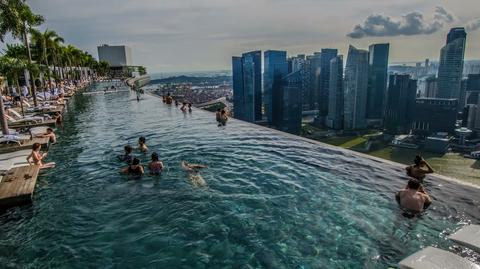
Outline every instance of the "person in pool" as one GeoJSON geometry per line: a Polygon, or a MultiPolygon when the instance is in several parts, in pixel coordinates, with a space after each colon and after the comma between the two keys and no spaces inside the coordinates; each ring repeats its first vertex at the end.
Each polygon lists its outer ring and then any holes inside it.
{"type": "Polygon", "coordinates": [[[125,173],[131,175],[135,175],[140,176],[144,174],[144,168],[142,164],[141,166],[140,160],[137,158],[133,158],[132,162],[128,167],[121,170],[122,173],[125,173]]]}
{"type": "Polygon", "coordinates": [[[166,104],[172,104],[173,100],[173,98],[172,98],[170,93],[167,93],[167,95],[165,99],[166,104]]]}
{"type": "Polygon", "coordinates": [[[220,113],[220,119],[218,127],[219,126],[225,126],[228,120],[228,118],[227,113],[225,109],[222,109],[220,113]]]}
{"type": "Polygon", "coordinates": [[[145,153],[146,152],[148,151],[148,148],[146,144],[146,138],[142,136],[142,137],[139,138],[138,142],[139,146],[139,150],[145,153]]]}
{"type": "Polygon", "coordinates": [[[216,110],[216,120],[219,124],[221,121],[221,110],[223,109],[219,108],[216,110]]]}
{"type": "Polygon", "coordinates": [[[192,104],[190,103],[188,103],[188,110],[191,114],[192,110],[192,104]]]}
{"type": "Polygon", "coordinates": [[[422,183],[427,174],[435,173],[434,172],[434,171],[430,165],[419,155],[417,155],[414,160],[414,164],[409,166],[405,168],[408,176],[409,176],[416,179],[421,183],[422,183]]]}
{"type": "Polygon", "coordinates": [[[162,172],[164,167],[163,162],[159,160],[159,158],[158,154],[154,152],[151,156],[151,161],[148,166],[149,170],[150,170],[150,174],[155,175],[160,175],[162,172]]]}
{"type": "Polygon", "coordinates": [[[187,103],[185,102],[183,102],[181,107],[180,110],[183,110],[181,111],[186,112],[187,108],[187,103]]]}
{"type": "Polygon", "coordinates": [[[199,170],[205,168],[209,167],[208,166],[199,164],[191,164],[184,161],[181,162],[181,167],[188,172],[188,177],[192,184],[196,186],[205,186],[207,185],[205,181],[201,175],[199,174],[199,170]]]}
{"type": "Polygon", "coordinates": [[[133,159],[132,154],[133,149],[130,145],[126,145],[125,147],[124,145],[124,155],[122,155],[118,156],[118,159],[127,163],[127,164],[131,164],[133,159]]]}
{"type": "Polygon", "coordinates": [[[34,143],[32,147],[32,151],[30,155],[28,156],[27,157],[27,162],[31,165],[39,165],[40,169],[51,168],[55,167],[55,163],[51,162],[46,164],[43,163],[43,160],[47,157],[47,153],[45,152],[40,152],[41,147],[41,143],[34,143]]]}
{"type": "Polygon", "coordinates": [[[49,139],[49,143],[52,144],[56,143],[56,136],[52,128],[47,128],[46,133],[42,134],[36,135],[36,137],[40,137],[43,138],[48,137],[49,139]]]}
{"type": "Polygon", "coordinates": [[[410,179],[406,187],[398,192],[395,197],[400,206],[408,211],[415,214],[420,213],[429,207],[432,203],[431,199],[428,194],[420,191],[421,183],[416,179],[410,179]]]}
{"type": "Polygon", "coordinates": [[[175,106],[178,107],[179,105],[179,104],[178,100],[173,101],[175,102],[175,106]]]}

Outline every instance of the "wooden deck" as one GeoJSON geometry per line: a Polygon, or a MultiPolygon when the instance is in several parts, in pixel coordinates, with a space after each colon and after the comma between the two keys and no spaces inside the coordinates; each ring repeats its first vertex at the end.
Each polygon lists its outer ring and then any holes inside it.
{"type": "Polygon", "coordinates": [[[6,176],[3,177],[0,183],[0,208],[5,208],[32,201],[32,197],[35,187],[40,168],[38,165],[30,165],[28,166],[24,166],[11,169],[6,176]]]}
{"type": "Polygon", "coordinates": [[[44,126],[55,127],[56,125],[56,120],[54,119],[50,120],[47,120],[43,122],[39,123],[26,123],[28,124],[22,123],[19,124],[11,123],[8,124],[9,128],[14,128],[12,129],[21,128],[31,128],[40,126],[44,126]]]}
{"type": "Polygon", "coordinates": [[[40,143],[43,147],[43,145],[47,145],[49,141],[49,137],[41,137],[37,138],[35,137],[31,140],[24,140],[20,145],[16,143],[2,144],[0,144],[0,153],[5,153],[12,152],[25,149],[31,149],[34,143],[40,143]]]}

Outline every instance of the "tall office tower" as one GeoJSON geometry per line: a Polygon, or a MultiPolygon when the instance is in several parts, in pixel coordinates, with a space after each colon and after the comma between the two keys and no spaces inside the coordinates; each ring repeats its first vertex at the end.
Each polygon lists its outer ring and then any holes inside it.
{"type": "Polygon", "coordinates": [[[368,51],[364,50],[360,50],[350,45],[345,69],[344,92],[344,129],[350,130],[357,129],[363,129],[367,127],[366,120],[367,89],[368,85],[368,51]]]}
{"type": "Polygon", "coordinates": [[[279,93],[282,89],[282,81],[283,77],[287,75],[288,69],[288,65],[286,55],[287,55],[286,51],[269,50],[264,52],[264,96],[265,110],[268,124],[273,124],[272,109],[275,104],[273,102],[274,95],[279,93]]]}
{"type": "Polygon", "coordinates": [[[477,116],[477,111],[479,108],[479,106],[475,104],[468,104],[464,107],[462,115],[462,127],[465,127],[471,129],[475,129],[476,118],[477,116]]]}
{"type": "Polygon", "coordinates": [[[433,98],[435,98],[437,95],[437,79],[435,76],[431,76],[425,79],[425,90],[424,97],[433,98]]]}
{"type": "Polygon", "coordinates": [[[381,119],[383,115],[384,107],[384,99],[386,94],[387,86],[387,81],[388,77],[387,73],[388,69],[389,47],[388,43],[384,44],[374,44],[369,46],[369,76],[367,100],[367,119],[381,119]]]}
{"type": "Polygon", "coordinates": [[[329,128],[338,129],[342,129],[343,125],[344,101],[343,74],[343,56],[339,55],[334,58],[330,61],[330,70],[329,87],[329,91],[328,114],[326,120],[326,124],[329,128]]]}
{"type": "Polygon", "coordinates": [[[273,108],[273,114],[275,125],[280,130],[291,133],[297,134],[301,131],[302,111],[302,103],[301,94],[303,79],[301,70],[294,72],[287,75],[283,78],[282,89],[279,93],[274,95],[274,103],[276,104],[273,108]]]}
{"type": "Polygon", "coordinates": [[[262,82],[261,73],[262,69],[261,62],[261,51],[254,51],[242,54],[242,57],[232,57],[232,67],[234,99],[234,116],[239,119],[251,122],[262,120],[262,89],[261,80],[262,82]]]}
{"type": "Polygon", "coordinates": [[[457,116],[458,99],[426,98],[417,98],[415,101],[413,119],[411,127],[414,134],[427,136],[437,132],[447,132],[453,134],[457,116]]]}
{"type": "Polygon", "coordinates": [[[416,100],[417,84],[417,80],[412,80],[408,74],[395,74],[389,76],[389,83],[386,100],[386,106],[384,116],[384,126],[387,132],[391,134],[402,134],[408,133],[410,128],[413,117],[413,108],[416,100]]]}
{"type": "Polygon", "coordinates": [[[476,104],[479,102],[480,98],[479,99],[480,91],[480,74],[469,74],[467,79],[466,96],[466,100],[467,104],[476,104]]]}
{"type": "Polygon", "coordinates": [[[303,110],[315,110],[317,107],[317,98],[319,90],[320,85],[319,84],[320,80],[321,60],[321,52],[316,52],[312,55],[307,55],[305,63],[305,77],[303,85],[305,93],[304,98],[303,110]]]}
{"type": "Polygon", "coordinates": [[[425,59],[425,69],[424,74],[425,76],[429,74],[429,67],[430,69],[429,63],[429,59],[427,59],[429,58],[425,59]]]}
{"type": "Polygon", "coordinates": [[[454,98],[458,99],[460,94],[461,81],[463,74],[464,55],[466,43],[466,33],[463,27],[452,28],[447,36],[447,44],[441,49],[438,73],[438,98],[454,98]]]}
{"type": "Polygon", "coordinates": [[[303,110],[309,110],[310,104],[311,103],[309,99],[310,97],[310,91],[309,84],[310,86],[309,76],[309,72],[307,72],[310,67],[310,63],[308,63],[304,54],[300,54],[293,57],[288,58],[289,66],[288,74],[295,72],[300,71],[300,75],[302,78],[302,85],[300,95],[302,99],[302,104],[303,110]]]}
{"type": "Polygon", "coordinates": [[[296,56],[290,58],[292,67],[291,68],[290,73],[298,71],[302,69],[305,63],[305,56],[304,54],[300,54],[296,56]]]}
{"type": "Polygon", "coordinates": [[[330,72],[330,61],[336,57],[338,52],[337,49],[322,49],[320,58],[321,58],[319,89],[318,90],[318,100],[319,118],[323,118],[323,122],[329,111],[329,94],[330,72]]]}

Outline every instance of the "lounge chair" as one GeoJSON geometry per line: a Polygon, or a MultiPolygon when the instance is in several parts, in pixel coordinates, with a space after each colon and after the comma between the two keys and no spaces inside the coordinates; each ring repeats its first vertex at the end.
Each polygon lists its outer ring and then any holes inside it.
{"type": "Polygon", "coordinates": [[[400,261],[399,266],[402,269],[445,269],[449,268],[462,269],[480,269],[480,266],[468,260],[450,252],[442,250],[437,248],[432,247],[428,247],[415,253],[400,261]]]}
{"type": "Polygon", "coordinates": [[[467,247],[479,253],[480,253],[480,225],[469,225],[464,227],[449,237],[451,240],[459,244],[467,247]]]}
{"type": "Polygon", "coordinates": [[[16,111],[12,109],[8,109],[7,111],[15,117],[16,117],[15,120],[38,120],[42,122],[46,119],[44,118],[49,118],[45,116],[23,116],[16,111]]]}

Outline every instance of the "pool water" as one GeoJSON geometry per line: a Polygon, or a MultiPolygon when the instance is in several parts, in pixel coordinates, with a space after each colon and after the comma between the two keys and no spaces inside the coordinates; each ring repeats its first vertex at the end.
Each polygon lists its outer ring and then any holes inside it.
{"type": "MultiPolygon", "coordinates": [[[[323,145],[236,120],[230,120],[226,127],[217,127],[214,114],[196,109],[191,114],[181,112],[177,107],[165,105],[156,97],[144,95],[139,103],[130,91],[109,94],[77,95],[71,100],[64,118],[64,126],[58,130],[58,143],[50,150],[49,161],[57,162],[57,167],[40,175],[32,205],[13,208],[0,215],[0,263],[2,268],[378,268],[395,267],[400,260],[426,246],[434,246],[459,252],[446,237],[466,224],[480,222],[479,189],[431,178],[427,187],[435,201],[424,217],[410,219],[403,217],[394,199],[394,193],[407,183],[401,167],[369,159],[353,153],[323,145]],[[118,172],[126,165],[115,159],[127,142],[135,146],[139,136],[145,136],[151,152],[157,151],[167,168],[160,177],[145,176],[136,181],[118,172]],[[195,187],[188,181],[188,175],[179,167],[182,160],[209,165],[201,174],[209,187],[195,187]]],[[[146,164],[150,156],[136,152],[137,156],[146,164]]],[[[100,84],[90,90],[102,89],[105,85],[100,84]]]]}

